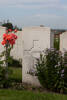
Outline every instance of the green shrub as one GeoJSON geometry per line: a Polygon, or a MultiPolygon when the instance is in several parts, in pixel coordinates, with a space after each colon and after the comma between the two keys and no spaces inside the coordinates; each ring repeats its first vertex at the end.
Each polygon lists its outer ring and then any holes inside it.
{"type": "Polygon", "coordinates": [[[21,61],[20,60],[12,59],[14,58],[10,56],[11,62],[8,62],[8,66],[11,67],[22,67],[21,61]]]}
{"type": "Polygon", "coordinates": [[[8,71],[8,72],[7,71],[5,67],[1,67],[0,65],[0,88],[7,88],[11,86],[11,81],[9,77],[10,74],[12,74],[12,72],[9,68],[8,71]],[[8,78],[6,78],[6,74],[7,72],[8,74],[8,78]]]}
{"type": "MultiPolygon", "coordinates": [[[[5,65],[5,61],[7,60],[3,59],[2,59],[5,55],[5,51],[3,51],[0,55],[0,88],[7,88],[11,85],[11,81],[9,77],[10,74],[12,74],[12,70],[11,70],[6,66],[5,65]]],[[[8,51],[8,56],[7,61],[10,62],[11,62],[11,59],[9,55],[11,48],[9,48],[8,51]]]]}
{"type": "Polygon", "coordinates": [[[65,82],[64,86],[67,87],[67,50],[64,54],[64,65],[65,63],[64,72],[64,84],[65,82]]]}
{"type": "Polygon", "coordinates": [[[48,89],[52,91],[59,92],[64,92],[66,88],[65,84],[67,84],[67,83],[63,83],[65,82],[64,79],[67,79],[65,75],[65,71],[64,60],[62,55],[63,54],[58,51],[54,49],[47,49],[45,53],[40,55],[40,59],[37,59],[37,64],[36,65],[37,71],[37,75],[40,82],[43,87],[48,89]]]}

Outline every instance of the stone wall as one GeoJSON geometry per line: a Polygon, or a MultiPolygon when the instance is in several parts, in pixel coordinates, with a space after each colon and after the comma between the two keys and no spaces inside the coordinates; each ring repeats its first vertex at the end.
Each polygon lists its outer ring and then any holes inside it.
{"type": "Polygon", "coordinates": [[[6,28],[5,27],[1,27],[0,25],[0,55],[2,51],[3,52],[4,51],[4,47],[1,43],[3,39],[3,35],[5,32],[6,28]]]}

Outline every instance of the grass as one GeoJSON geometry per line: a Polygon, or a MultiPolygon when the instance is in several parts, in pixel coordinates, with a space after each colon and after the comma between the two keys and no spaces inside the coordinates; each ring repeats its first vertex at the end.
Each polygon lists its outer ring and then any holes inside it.
{"type": "Polygon", "coordinates": [[[22,68],[18,68],[10,67],[11,71],[12,69],[12,74],[10,76],[11,79],[16,81],[21,82],[22,80],[22,68]]]}
{"type": "Polygon", "coordinates": [[[24,91],[10,90],[0,90],[0,100],[67,100],[67,96],[65,95],[56,94],[50,93],[38,93],[40,92],[36,93],[28,91],[24,91]]]}

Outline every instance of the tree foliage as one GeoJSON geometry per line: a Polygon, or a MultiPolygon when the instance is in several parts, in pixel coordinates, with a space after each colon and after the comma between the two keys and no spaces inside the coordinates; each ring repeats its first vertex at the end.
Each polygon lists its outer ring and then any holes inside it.
{"type": "Polygon", "coordinates": [[[2,26],[7,28],[8,29],[12,29],[13,31],[13,24],[9,22],[2,24],[2,26]]]}

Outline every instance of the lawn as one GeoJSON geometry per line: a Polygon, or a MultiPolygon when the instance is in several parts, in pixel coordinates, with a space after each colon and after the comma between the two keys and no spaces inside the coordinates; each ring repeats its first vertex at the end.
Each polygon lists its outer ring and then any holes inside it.
{"type": "Polygon", "coordinates": [[[38,93],[40,92],[36,93],[38,92],[34,93],[36,92],[27,91],[23,91],[11,90],[0,90],[0,100],[67,100],[67,96],[66,95],[62,95],[50,93],[38,93]]]}

